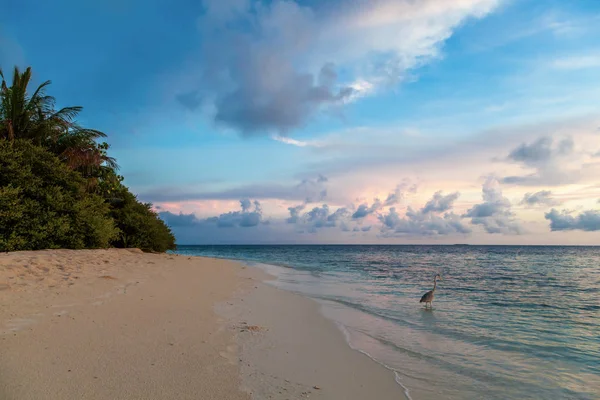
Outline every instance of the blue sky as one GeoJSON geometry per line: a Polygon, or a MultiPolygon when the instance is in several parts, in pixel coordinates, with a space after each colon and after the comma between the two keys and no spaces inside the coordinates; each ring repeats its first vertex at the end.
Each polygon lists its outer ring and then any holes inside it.
{"type": "Polygon", "coordinates": [[[32,65],[37,82],[52,79],[51,92],[62,105],[84,105],[81,123],[107,132],[127,185],[144,200],[153,202],[175,232],[180,243],[464,243],[597,244],[600,239],[600,110],[600,4],[594,0],[386,0],[304,1],[206,0],[162,2],[154,1],[63,1],[45,2],[0,0],[0,66],[5,70],[32,65]]]}

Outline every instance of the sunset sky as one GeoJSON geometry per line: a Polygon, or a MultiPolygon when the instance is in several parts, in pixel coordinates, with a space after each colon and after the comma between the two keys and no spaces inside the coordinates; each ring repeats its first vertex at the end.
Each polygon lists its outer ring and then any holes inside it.
{"type": "Polygon", "coordinates": [[[142,200],[152,202],[174,231],[180,244],[229,243],[441,243],[504,244],[600,244],[600,0],[289,0],[285,1],[219,0],[152,0],[58,1],[0,0],[0,66],[5,70],[32,65],[36,84],[51,78],[50,92],[61,105],[84,105],[81,123],[106,132],[127,184],[142,200]]]}

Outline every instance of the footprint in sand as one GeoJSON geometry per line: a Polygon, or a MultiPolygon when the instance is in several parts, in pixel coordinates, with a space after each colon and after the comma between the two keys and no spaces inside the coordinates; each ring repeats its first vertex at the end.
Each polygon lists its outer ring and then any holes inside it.
{"type": "Polygon", "coordinates": [[[58,316],[58,317],[69,314],[67,310],[61,310],[61,311],[53,313],[54,316],[58,316]]]}
{"type": "Polygon", "coordinates": [[[8,330],[1,331],[0,334],[5,334],[20,331],[36,323],[37,321],[31,318],[16,318],[8,321],[5,325],[8,330]]]}
{"type": "Polygon", "coordinates": [[[229,364],[237,364],[238,358],[236,354],[237,349],[237,345],[229,345],[226,347],[226,351],[223,351],[219,352],[219,355],[228,361],[229,364]]]}

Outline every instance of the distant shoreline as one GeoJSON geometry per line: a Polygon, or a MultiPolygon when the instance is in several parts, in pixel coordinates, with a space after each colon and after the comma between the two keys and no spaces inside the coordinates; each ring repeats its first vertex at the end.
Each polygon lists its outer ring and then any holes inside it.
{"type": "Polygon", "coordinates": [[[339,244],[335,243],[331,244],[310,244],[286,243],[278,244],[272,243],[264,244],[258,243],[242,244],[236,243],[234,244],[176,244],[177,247],[209,247],[228,246],[232,247],[257,246],[283,246],[298,247],[321,246],[341,247],[344,246],[362,246],[395,247],[417,247],[421,246],[426,247],[461,247],[459,246],[478,247],[600,247],[600,244],[595,245],[559,244],[367,244],[363,243],[359,244],[339,244]]]}

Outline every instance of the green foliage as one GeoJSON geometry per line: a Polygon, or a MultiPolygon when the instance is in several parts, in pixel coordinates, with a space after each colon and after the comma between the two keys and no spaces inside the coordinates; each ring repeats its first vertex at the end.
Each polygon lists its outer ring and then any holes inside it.
{"type": "Polygon", "coordinates": [[[152,209],[150,204],[141,203],[122,183],[123,178],[115,173],[118,167],[114,158],[108,155],[109,146],[106,142],[98,143],[98,139],[106,137],[103,132],[78,126],[76,118],[83,108],[78,106],[55,110],[55,98],[44,93],[51,81],[44,82],[30,95],[28,89],[31,78],[31,67],[22,72],[15,66],[10,87],[0,68],[0,251],[67,248],[137,247],[145,251],[161,252],[175,248],[175,239],[170,230],[152,209]]]}
{"type": "Polygon", "coordinates": [[[28,89],[32,74],[31,68],[27,68],[23,73],[15,66],[10,87],[1,70],[0,97],[0,139],[14,140],[19,139],[27,139],[46,148],[55,154],[71,168],[80,172],[84,177],[93,179],[98,170],[105,166],[113,169],[117,168],[116,161],[107,155],[108,143],[97,144],[96,140],[106,137],[104,133],[93,129],[83,128],[77,124],[76,118],[83,108],[79,106],[65,107],[56,111],[54,97],[46,95],[45,91],[52,81],[45,81],[30,96],[28,89]]]}
{"type": "Polygon", "coordinates": [[[109,216],[109,205],[98,195],[86,192],[86,183],[81,175],[70,169],[55,156],[43,148],[33,145],[30,141],[18,140],[12,141],[0,140],[0,251],[27,250],[50,248],[95,248],[108,247],[118,232],[113,221],[109,216]]]}
{"type": "Polygon", "coordinates": [[[175,239],[170,229],[158,216],[151,208],[151,204],[139,202],[137,199],[125,186],[121,185],[117,192],[112,194],[111,213],[120,231],[119,238],[112,243],[116,247],[135,247],[147,251],[163,252],[167,250],[175,249],[175,239]]]}

